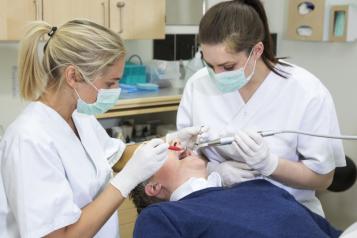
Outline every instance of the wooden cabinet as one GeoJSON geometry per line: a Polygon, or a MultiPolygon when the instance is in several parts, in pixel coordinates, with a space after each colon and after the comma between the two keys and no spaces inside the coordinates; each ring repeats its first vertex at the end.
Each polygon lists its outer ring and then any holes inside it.
{"type": "Polygon", "coordinates": [[[74,18],[84,18],[89,19],[97,23],[105,26],[120,34],[125,39],[145,39],[164,38],[165,30],[165,0],[93,0],[89,1],[85,0],[63,0],[59,1],[47,0],[43,0],[43,19],[48,22],[54,25],[60,25],[74,18]]]}
{"type": "Polygon", "coordinates": [[[63,0],[59,1],[47,0],[43,0],[43,19],[52,25],[59,26],[72,19],[77,18],[81,18],[88,19],[104,26],[108,26],[108,18],[109,4],[108,0],[63,0]]]}
{"type": "Polygon", "coordinates": [[[26,23],[30,21],[38,20],[42,20],[42,0],[0,0],[0,40],[18,40],[23,36],[26,23]]]}
{"type": "Polygon", "coordinates": [[[59,1],[49,0],[0,0],[0,40],[19,40],[23,35],[25,25],[30,21],[37,20],[43,20],[53,25],[59,26],[71,19],[78,18],[85,18],[110,28],[121,35],[125,39],[153,39],[164,38],[165,34],[165,0],[89,0],[63,0],[59,1]]]}
{"type": "MultiPolygon", "coordinates": [[[[6,11],[2,11],[0,10],[0,39],[5,39],[7,34],[6,17],[6,11]]],[[[6,2],[4,0],[0,0],[0,9],[1,9],[5,9],[6,5],[6,2]]]]}
{"type": "Polygon", "coordinates": [[[131,200],[127,199],[126,199],[121,206],[120,206],[118,210],[119,220],[119,224],[120,238],[132,238],[136,219],[137,217],[137,212],[135,206],[131,200]]]}
{"type": "Polygon", "coordinates": [[[116,32],[120,33],[124,39],[143,39],[160,38],[164,38],[165,32],[165,0],[110,0],[110,28],[116,32]]]}

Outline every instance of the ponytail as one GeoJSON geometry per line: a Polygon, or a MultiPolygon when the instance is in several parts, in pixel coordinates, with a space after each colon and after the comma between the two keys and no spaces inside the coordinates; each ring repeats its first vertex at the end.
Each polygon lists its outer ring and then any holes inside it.
{"type": "Polygon", "coordinates": [[[289,65],[279,61],[280,58],[278,58],[274,55],[273,48],[273,41],[270,32],[269,28],[268,21],[264,7],[260,0],[235,0],[235,1],[249,6],[256,11],[263,25],[264,31],[264,38],[262,42],[264,46],[264,50],[262,55],[262,59],[266,66],[272,71],[280,76],[284,77],[285,78],[287,77],[286,72],[284,72],[273,66],[278,63],[279,63],[286,66],[291,66],[289,65]]]}
{"type": "Polygon", "coordinates": [[[20,94],[24,99],[34,101],[32,100],[37,100],[45,89],[47,84],[46,75],[39,53],[39,45],[42,38],[51,30],[51,26],[44,22],[34,22],[29,25],[28,30],[25,35],[24,39],[20,42],[19,57],[18,64],[19,72],[20,94]]]}
{"type": "Polygon", "coordinates": [[[96,23],[86,20],[77,19],[69,21],[60,27],[52,27],[48,23],[39,21],[31,23],[27,32],[24,38],[21,42],[18,62],[19,70],[20,89],[21,95],[24,99],[32,101],[39,100],[46,92],[59,90],[63,84],[64,80],[63,73],[65,68],[70,65],[74,65],[83,78],[89,81],[93,81],[98,77],[106,73],[109,67],[113,65],[117,60],[125,55],[125,50],[123,42],[118,34],[96,23]],[[39,48],[40,42],[46,34],[48,37],[43,48],[39,48]],[[39,56],[43,51],[43,56],[39,56]]]}
{"type": "Polygon", "coordinates": [[[277,63],[277,59],[275,57],[273,53],[273,50],[272,41],[268,24],[268,20],[264,9],[262,4],[261,4],[260,0],[240,0],[242,1],[238,1],[251,7],[257,12],[263,24],[264,30],[264,37],[263,41],[262,41],[264,45],[263,60],[266,64],[267,59],[268,60],[273,63],[277,63]]]}

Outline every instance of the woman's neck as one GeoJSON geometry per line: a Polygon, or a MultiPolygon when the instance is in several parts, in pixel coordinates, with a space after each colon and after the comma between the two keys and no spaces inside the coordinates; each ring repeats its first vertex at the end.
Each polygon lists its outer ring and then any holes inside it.
{"type": "Polygon", "coordinates": [[[249,100],[254,94],[259,87],[264,81],[267,77],[271,71],[265,64],[261,59],[257,61],[256,65],[255,72],[251,80],[242,88],[239,91],[245,103],[247,103],[249,100]]]}
{"type": "Polygon", "coordinates": [[[50,107],[58,113],[69,125],[73,124],[72,117],[73,112],[75,109],[75,105],[73,104],[73,100],[71,96],[71,95],[53,92],[47,92],[38,100],[50,107]]]}

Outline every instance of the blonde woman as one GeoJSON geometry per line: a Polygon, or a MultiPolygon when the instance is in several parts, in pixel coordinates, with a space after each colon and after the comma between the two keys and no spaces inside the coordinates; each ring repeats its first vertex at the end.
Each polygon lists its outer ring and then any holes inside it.
{"type": "MultiPolygon", "coordinates": [[[[112,237],[118,237],[118,218],[116,210],[134,187],[155,173],[162,165],[167,158],[168,145],[162,139],[153,139],[137,149],[122,171],[112,178],[111,166],[121,158],[126,149],[124,142],[109,137],[93,115],[107,111],[117,102],[120,92],[118,82],[123,73],[125,50],[121,38],[113,32],[92,22],[83,20],[72,20],[58,28],[43,22],[33,22],[21,43],[19,59],[19,76],[22,98],[31,101],[22,113],[8,128],[0,145],[0,237],[112,237]],[[43,47],[40,41],[45,35],[50,36],[43,47]]],[[[179,135],[191,136],[183,131],[179,135]]]]}

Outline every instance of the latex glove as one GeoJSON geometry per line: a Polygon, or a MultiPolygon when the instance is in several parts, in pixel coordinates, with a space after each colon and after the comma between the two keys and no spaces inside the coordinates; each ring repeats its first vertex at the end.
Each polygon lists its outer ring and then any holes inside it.
{"type": "Polygon", "coordinates": [[[239,154],[250,167],[258,171],[263,175],[268,176],[272,174],[276,169],[278,165],[278,157],[270,152],[269,148],[267,144],[262,137],[262,136],[255,132],[249,131],[243,132],[245,131],[239,131],[236,135],[233,144],[239,154]]]}
{"type": "MultiPolygon", "coordinates": [[[[237,150],[233,144],[229,144],[225,145],[221,145],[217,146],[214,147],[217,152],[221,155],[224,160],[234,160],[238,161],[243,162],[243,160],[238,153],[237,150]]],[[[235,134],[231,132],[221,131],[219,134],[219,138],[232,137],[236,136],[235,135],[235,134]]]]}
{"type": "Polygon", "coordinates": [[[224,161],[226,162],[219,163],[219,164],[211,162],[208,163],[208,171],[209,173],[214,172],[216,172],[220,174],[222,180],[223,186],[230,186],[239,183],[255,179],[256,177],[260,175],[258,171],[252,170],[246,163],[235,161],[224,161]]]}
{"type": "Polygon", "coordinates": [[[191,149],[194,147],[195,143],[199,143],[204,142],[208,140],[208,132],[209,128],[205,126],[199,126],[195,127],[187,127],[175,132],[167,134],[166,137],[166,142],[169,143],[175,139],[179,139],[181,142],[182,146],[191,149]]]}
{"type": "Polygon", "coordinates": [[[168,144],[161,139],[152,139],[147,143],[143,144],[137,148],[131,158],[124,167],[110,182],[113,186],[119,190],[124,197],[127,197],[131,190],[135,188],[138,184],[146,180],[156,173],[161,167],[164,163],[168,157],[168,144]]]}

